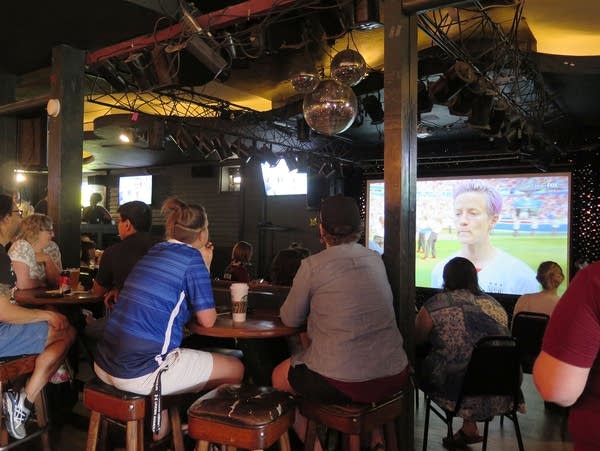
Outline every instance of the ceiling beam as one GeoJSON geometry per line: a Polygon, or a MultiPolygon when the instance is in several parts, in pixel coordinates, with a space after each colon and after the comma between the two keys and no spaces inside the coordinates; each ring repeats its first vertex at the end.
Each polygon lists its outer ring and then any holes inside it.
{"type": "MultiPolygon", "coordinates": [[[[260,15],[265,13],[272,9],[279,9],[286,5],[295,3],[296,0],[250,0],[245,2],[227,7],[223,9],[199,16],[195,18],[198,25],[204,29],[210,30],[227,26],[240,21],[247,20],[253,16],[260,15]]],[[[158,31],[154,34],[145,35],[88,53],[86,59],[86,64],[91,65],[106,59],[119,56],[131,54],[137,50],[148,47],[154,46],[158,43],[176,38],[180,36],[184,30],[183,24],[179,23],[169,27],[158,31]]]]}

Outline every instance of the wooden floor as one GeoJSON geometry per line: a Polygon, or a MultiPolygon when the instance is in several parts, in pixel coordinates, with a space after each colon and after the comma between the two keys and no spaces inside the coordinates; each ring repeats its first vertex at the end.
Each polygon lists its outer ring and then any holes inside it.
{"type": "MultiPolygon", "coordinates": [[[[567,436],[566,441],[561,440],[562,415],[558,412],[545,409],[541,399],[535,390],[530,375],[524,375],[523,388],[527,404],[527,413],[519,416],[519,421],[526,451],[569,451],[573,448],[567,436]]],[[[73,413],[65,417],[63,426],[54,430],[52,434],[53,451],[84,451],[87,433],[87,420],[88,414],[79,401],[73,409],[73,413]]],[[[505,419],[504,426],[500,427],[499,419],[495,419],[490,425],[488,445],[488,450],[493,451],[497,450],[508,451],[518,449],[513,426],[511,420],[505,419]]],[[[428,450],[443,450],[441,443],[446,432],[444,423],[435,416],[431,414],[428,444],[428,450]]],[[[415,450],[420,451],[422,447],[424,415],[422,393],[419,408],[415,410],[415,450]]],[[[35,439],[17,449],[28,450],[40,450],[39,440],[35,439]]],[[[470,450],[481,450],[481,444],[470,446],[470,450]]],[[[455,420],[455,430],[460,427],[460,420],[455,420]]],[[[124,446],[123,443],[116,446],[124,446]]],[[[189,450],[194,449],[190,445],[189,450]]]]}

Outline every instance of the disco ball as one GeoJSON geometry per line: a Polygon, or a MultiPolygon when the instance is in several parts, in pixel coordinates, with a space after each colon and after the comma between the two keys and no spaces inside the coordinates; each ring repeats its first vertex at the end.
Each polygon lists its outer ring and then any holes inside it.
{"type": "Polygon", "coordinates": [[[332,60],[330,71],[332,77],[337,80],[349,86],[354,86],[362,80],[366,74],[366,62],[360,53],[351,49],[346,49],[336,54],[332,60]]]}
{"type": "Polygon", "coordinates": [[[290,74],[290,81],[294,89],[298,92],[303,94],[307,94],[315,90],[319,83],[320,79],[319,75],[314,68],[307,67],[297,70],[290,74]]]}
{"type": "Polygon", "coordinates": [[[358,110],[357,99],[352,89],[348,86],[332,79],[326,79],[321,81],[316,89],[311,93],[305,95],[303,103],[303,112],[305,120],[312,129],[319,133],[330,136],[344,131],[351,126],[356,116],[358,110]]]}

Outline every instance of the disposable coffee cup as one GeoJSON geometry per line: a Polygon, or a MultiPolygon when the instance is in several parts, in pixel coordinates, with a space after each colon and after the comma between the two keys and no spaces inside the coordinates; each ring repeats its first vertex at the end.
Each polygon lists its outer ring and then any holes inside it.
{"type": "Polygon", "coordinates": [[[245,283],[232,283],[230,287],[232,307],[232,318],[234,322],[242,322],[246,320],[247,304],[249,286],[245,283]]]}

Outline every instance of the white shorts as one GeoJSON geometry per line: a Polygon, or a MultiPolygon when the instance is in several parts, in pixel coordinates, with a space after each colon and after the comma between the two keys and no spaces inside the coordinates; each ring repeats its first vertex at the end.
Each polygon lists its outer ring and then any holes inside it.
{"type": "Polygon", "coordinates": [[[144,395],[150,394],[159,371],[164,368],[169,368],[161,374],[161,394],[166,395],[200,391],[209,380],[213,367],[213,355],[207,352],[183,348],[177,348],[168,354],[163,364],[154,372],[137,378],[127,379],[114,377],[102,370],[98,365],[94,364],[95,373],[105,383],[112,385],[121,390],[144,395]]]}

